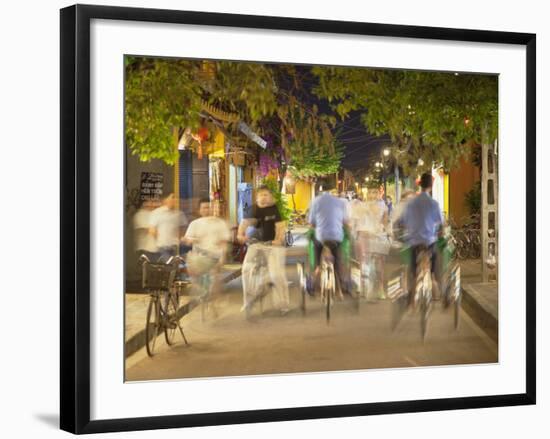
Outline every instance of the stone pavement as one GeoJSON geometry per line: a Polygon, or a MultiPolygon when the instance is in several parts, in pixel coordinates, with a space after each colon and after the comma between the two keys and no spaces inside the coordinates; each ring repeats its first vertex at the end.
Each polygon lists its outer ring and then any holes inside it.
{"type": "MultiPolygon", "coordinates": [[[[479,260],[460,261],[463,296],[462,308],[494,341],[498,343],[498,286],[496,282],[486,283],[481,283],[481,268],[479,260]]],[[[145,346],[145,326],[146,314],[149,298],[149,294],[133,294],[129,292],[125,294],[125,354],[127,359],[145,346]]],[[[298,228],[294,230],[295,238],[294,245],[287,249],[287,264],[292,265],[298,260],[303,260],[306,256],[306,240],[304,236],[305,229],[298,228]]],[[[224,268],[224,284],[241,276],[241,264],[226,264],[224,268]]],[[[197,299],[192,296],[183,296],[179,313],[181,317],[190,312],[198,305],[197,299]]],[[[389,260],[386,266],[387,274],[395,271],[398,267],[389,260]]]]}
{"type": "MultiPolygon", "coordinates": [[[[126,359],[144,347],[146,341],[145,332],[145,328],[147,308],[150,300],[149,294],[127,292],[125,295],[125,355],[126,359]]],[[[180,297],[180,308],[178,311],[178,317],[181,318],[193,310],[198,304],[197,297],[184,295],[180,297]]],[[[223,282],[227,283],[241,275],[241,264],[225,264],[223,271],[223,282]]]]}

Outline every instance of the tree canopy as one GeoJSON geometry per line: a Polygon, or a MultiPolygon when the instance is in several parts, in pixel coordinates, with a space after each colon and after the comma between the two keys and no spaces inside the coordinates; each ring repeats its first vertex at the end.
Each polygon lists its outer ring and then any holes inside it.
{"type": "Polygon", "coordinates": [[[267,64],[221,61],[206,61],[141,57],[126,57],[126,142],[133,154],[137,154],[141,160],[161,159],[172,164],[176,158],[174,130],[186,127],[197,130],[201,122],[201,108],[204,101],[226,111],[234,113],[261,135],[269,139],[270,148],[262,153],[264,167],[278,166],[283,173],[296,155],[299,159],[294,167],[308,174],[323,172],[324,166],[322,161],[314,165],[315,171],[307,168],[311,160],[303,160],[315,147],[331,164],[330,171],[336,161],[338,165],[342,154],[336,152],[335,141],[330,124],[333,118],[319,113],[318,108],[298,98],[294,92],[301,87],[295,67],[290,65],[267,64]]]}
{"type": "Polygon", "coordinates": [[[341,67],[314,67],[313,71],[320,81],[315,91],[319,97],[327,99],[340,117],[344,118],[353,110],[363,110],[362,121],[370,133],[377,135],[389,135],[400,165],[406,170],[413,168],[430,168],[433,163],[449,168],[455,165],[460,157],[468,151],[464,146],[474,142],[493,142],[497,135],[498,109],[498,77],[490,75],[341,67]]]}

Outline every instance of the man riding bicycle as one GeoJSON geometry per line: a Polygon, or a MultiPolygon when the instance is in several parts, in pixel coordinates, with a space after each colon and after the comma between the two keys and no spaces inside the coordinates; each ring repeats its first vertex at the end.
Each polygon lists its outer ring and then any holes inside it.
{"type": "Polygon", "coordinates": [[[256,257],[261,251],[266,258],[268,272],[274,291],[273,300],[274,306],[279,309],[282,315],[286,314],[289,310],[290,299],[286,274],[286,257],[284,245],[285,223],[282,218],[272,193],[267,186],[262,186],[257,189],[256,196],[256,203],[249,218],[245,218],[239,226],[237,238],[242,244],[253,240],[247,251],[243,264],[242,272],[243,288],[243,304],[242,311],[246,310],[254,300],[255,287],[254,273],[256,257]],[[257,228],[252,237],[247,236],[247,229],[251,226],[257,228]]]}
{"type": "Polygon", "coordinates": [[[314,230],[313,242],[315,251],[314,262],[316,285],[318,285],[319,273],[319,266],[323,247],[326,246],[330,251],[334,259],[334,266],[337,280],[339,281],[341,291],[346,294],[350,293],[350,286],[348,265],[344,257],[342,246],[349,229],[349,212],[346,200],[337,197],[326,189],[322,194],[316,197],[313,201],[310,208],[308,221],[314,230]]]}
{"type": "MultiPolygon", "coordinates": [[[[439,288],[435,278],[436,266],[436,256],[435,244],[443,225],[443,219],[439,205],[431,196],[431,192],[433,181],[431,173],[424,173],[420,178],[421,193],[407,202],[407,205],[399,221],[403,226],[405,230],[404,238],[411,250],[410,269],[410,276],[411,280],[416,278],[417,268],[417,257],[419,252],[423,250],[427,251],[431,260],[432,284],[434,291],[434,296],[438,297],[439,288]]],[[[409,292],[410,303],[412,303],[415,282],[410,282],[409,292]]]]}
{"type": "Polygon", "coordinates": [[[199,213],[200,217],[191,222],[182,240],[186,244],[192,246],[192,250],[187,253],[186,261],[189,274],[191,276],[194,286],[198,286],[202,284],[201,280],[206,276],[208,277],[208,291],[206,292],[212,300],[221,292],[222,288],[220,276],[220,270],[224,263],[226,254],[227,246],[230,240],[230,231],[226,222],[222,219],[213,215],[210,200],[205,198],[199,201],[199,213]]]}

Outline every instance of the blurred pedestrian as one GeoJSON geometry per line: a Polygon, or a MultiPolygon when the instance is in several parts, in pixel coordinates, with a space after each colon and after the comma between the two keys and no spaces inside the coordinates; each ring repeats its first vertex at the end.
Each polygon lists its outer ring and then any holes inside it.
{"type": "Polygon", "coordinates": [[[156,244],[154,235],[150,233],[151,225],[151,215],[156,206],[154,201],[150,199],[144,199],[140,207],[134,215],[133,219],[134,235],[134,242],[137,259],[142,255],[146,255],[149,260],[153,260],[156,256],[156,244]]]}
{"type": "Polygon", "coordinates": [[[162,205],[153,211],[150,218],[150,233],[156,238],[156,251],[158,255],[158,259],[164,261],[177,254],[180,242],[180,238],[183,234],[188,223],[184,213],[177,209],[177,204],[175,195],[171,193],[162,200],[162,205]]]}
{"type": "MultiPolygon", "coordinates": [[[[440,207],[437,201],[432,198],[431,195],[433,180],[431,173],[423,173],[420,180],[421,193],[409,201],[402,216],[402,221],[406,230],[405,234],[407,243],[411,250],[411,275],[412,279],[416,279],[417,271],[417,256],[421,250],[427,251],[430,257],[432,277],[433,294],[436,299],[439,295],[439,290],[435,275],[436,271],[436,253],[435,244],[438,234],[442,232],[443,219],[440,207]]],[[[414,292],[410,291],[411,297],[414,292]]]]}

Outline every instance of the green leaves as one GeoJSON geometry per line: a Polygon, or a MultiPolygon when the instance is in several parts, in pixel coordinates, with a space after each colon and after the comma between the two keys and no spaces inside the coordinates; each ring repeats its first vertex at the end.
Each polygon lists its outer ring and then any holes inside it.
{"type": "Polygon", "coordinates": [[[239,62],[182,60],[127,56],[124,61],[126,72],[125,104],[126,142],[133,154],[137,154],[143,162],[158,158],[170,164],[174,163],[177,155],[173,130],[188,127],[196,130],[200,123],[200,113],[203,99],[226,111],[236,112],[244,119],[253,124],[274,114],[277,108],[277,90],[272,69],[265,65],[239,62]]]}
{"type": "Polygon", "coordinates": [[[336,173],[339,169],[341,161],[343,157],[343,150],[341,146],[337,145],[333,147],[332,151],[327,149],[320,151],[318,146],[313,143],[301,144],[297,142],[291,142],[288,147],[292,161],[289,169],[296,178],[303,180],[307,180],[311,178],[323,176],[336,173]]]}
{"type": "Polygon", "coordinates": [[[312,70],[319,80],[319,85],[315,91],[318,96],[327,99],[342,119],[353,110],[364,110],[361,120],[370,133],[377,135],[388,134],[394,144],[403,146],[407,156],[400,159],[405,168],[413,168],[420,157],[430,167],[432,162],[449,167],[454,166],[471,142],[491,142],[497,137],[498,109],[498,78],[493,75],[458,74],[438,72],[383,70],[361,68],[317,67],[312,70]]]}
{"type": "Polygon", "coordinates": [[[275,200],[276,205],[283,220],[288,221],[291,214],[291,210],[288,204],[286,199],[279,188],[278,182],[274,179],[270,178],[262,179],[261,185],[267,186],[271,192],[275,200]]]}
{"type": "Polygon", "coordinates": [[[194,82],[195,77],[199,67],[198,63],[192,61],[135,57],[125,57],[126,73],[125,106],[126,144],[133,154],[138,155],[141,161],[149,161],[153,159],[160,159],[169,164],[173,164],[177,158],[173,128],[190,126],[195,128],[199,123],[199,114],[201,102],[201,92],[194,82]]]}

